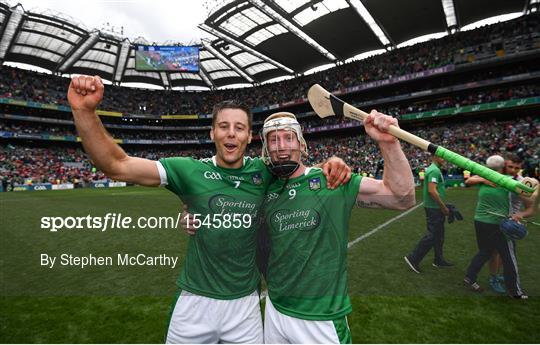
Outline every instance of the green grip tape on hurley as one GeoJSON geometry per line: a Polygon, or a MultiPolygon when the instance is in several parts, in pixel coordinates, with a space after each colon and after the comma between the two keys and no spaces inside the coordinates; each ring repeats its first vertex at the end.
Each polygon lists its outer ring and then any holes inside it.
{"type": "Polygon", "coordinates": [[[509,176],[504,175],[482,165],[472,161],[458,154],[443,147],[438,146],[434,154],[446,161],[456,165],[463,169],[470,171],[473,174],[478,175],[512,192],[520,193],[520,190],[524,191],[528,193],[532,193],[536,190],[523,184],[509,176]]]}

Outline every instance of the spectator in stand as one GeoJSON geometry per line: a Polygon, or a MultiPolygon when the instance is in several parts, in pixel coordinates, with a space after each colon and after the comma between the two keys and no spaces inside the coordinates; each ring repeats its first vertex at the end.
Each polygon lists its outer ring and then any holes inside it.
{"type": "MultiPolygon", "coordinates": [[[[507,42],[506,53],[512,53],[512,47],[520,45],[519,51],[526,49],[533,49],[539,45],[540,38],[532,34],[538,32],[540,21],[538,15],[527,15],[509,21],[451,35],[412,46],[404,47],[379,55],[341,65],[331,69],[275,83],[242,89],[226,90],[215,90],[208,92],[182,92],[182,97],[176,97],[179,92],[167,90],[147,90],[110,86],[101,106],[104,109],[129,113],[160,114],[209,114],[211,110],[208,105],[218,103],[223,100],[240,98],[250,107],[263,107],[288,101],[305,99],[307,90],[313,83],[319,83],[330,91],[356,86],[370,81],[381,80],[427,70],[451,64],[468,63],[478,50],[490,57],[496,56],[496,48],[491,42],[499,41],[507,42]]],[[[2,66],[0,73],[0,97],[63,105],[67,105],[63,91],[69,83],[69,79],[53,75],[43,74],[2,66]]],[[[470,104],[477,104],[480,99],[469,99],[470,104]]],[[[515,95],[507,95],[508,99],[515,95]]]]}
{"type": "MultiPolygon", "coordinates": [[[[511,121],[476,121],[464,123],[446,123],[437,125],[425,124],[421,127],[407,128],[405,123],[403,127],[416,135],[438,143],[475,161],[483,161],[489,156],[489,152],[498,152],[513,153],[524,159],[524,176],[538,177],[538,171],[540,152],[540,118],[525,118],[511,121]]],[[[81,149],[73,147],[69,148],[60,146],[42,147],[22,146],[11,140],[10,144],[0,146],[0,175],[15,183],[24,183],[24,179],[31,178],[33,182],[44,181],[55,183],[58,179],[73,182],[76,177],[83,183],[106,178],[99,172],[92,172],[92,166],[81,149]],[[80,167],[64,165],[68,162],[81,163],[80,167]]],[[[321,161],[334,155],[342,158],[355,171],[375,176],[381,174],[378,148],[364,136],[352,135],[339,136],[321,138],[309,137],[308,164],[321,161]],[[355,158],[358,152],[364,152],[365,159],[359,161],[355,158]]],[[[198,158],[211,156],[211,146],[206,145],[188,146],[170,145],[166,146],[147,146],[141,149],[131,145],[123,145],[130,155],[152,159],[164,156],[191,156],[198,158]]],[[[427,168],[430,157],[416,147],[403,143],[403,149],[414,171],[427,168]]],[[[247,154],[254,157],[260,152],[260,144],[251,144],[247,154]]],[[[444,173],[461,174],[461,169],[449,165],[444,173]]]]}
{"type": "MultiPolygon", "coordinates": [[[[398,115],[429,110],[446,108],[472,104],[507,100],[514,97],[522,98],[540,95],[540,85],[521,85],[489,90],[479,91],[463,96],[459,95],[440,99],[387,107],[380,107],[381,112],[398,115]]],[[[191,130],[158,130],[122,129],[113,127],[108,130],[114,138],[134,140],[207,140],[207,129],[195,131],[191,130]]],[[[29,134],[42,134],[72,136],[76,136],[73,125],[53,126],[41,123],[6,120],[0,120],[0,130],[29,134]]],[[[322,126],[350,122],[352,121],[332,117],[321,119],[311,114],[311,116],[299,116],[299,120],[306,133],[310,133],[312,129],[322,126]]],[[[446,132],[441,138],[447,138],[451,134],[446,132]]]]}

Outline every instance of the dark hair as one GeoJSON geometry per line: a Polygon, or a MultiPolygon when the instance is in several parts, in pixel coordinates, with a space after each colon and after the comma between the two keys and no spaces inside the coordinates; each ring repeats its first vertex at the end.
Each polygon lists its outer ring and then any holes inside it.
{"type": "Polygon", "coordinates": [[[213,108],[212,115],[212,128],[214,128],[216,123],[218,113],[225,109],[238,109],[243,111],[246,113],[248,121],[248,129],[251,130],[252,124],[252,119],[253,115],[249,107],[239,102],[232,100],[228,100],[217,103],[213,108]]]}
{"type": "Polygon", "coordinates": [[[505,160],[511,161],[515,163],[522,163],[523,161],[519,156],[513,153],[509,153],[504,156],[505,160]]]}

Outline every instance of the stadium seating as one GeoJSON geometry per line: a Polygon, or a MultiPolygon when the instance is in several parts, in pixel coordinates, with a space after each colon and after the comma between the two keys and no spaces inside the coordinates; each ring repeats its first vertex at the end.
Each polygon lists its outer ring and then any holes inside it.
{"type": "MultiPolygon", "coordinates": [[[[512,121],[478,121],[432,126],[426,125],[411,132],[419,136],[433,140],[475,161],[482,162],[494,152],[512,152],[520,154],[527,158],[524,169],[530,175],[538,177],[540,161],[540,119],[536,117],[512,121]]],[[[92,181],[105,179],[104,175],[96,170],[80,148],[49,147],[39,148],[26,145],[8,144],[0,147],[0,170],[7,184],[48,182],[52,183],[71,182],[88,183],[92,181]],[[78,167],[66,163],[81,163],[78,167]]],[[[309,155],[308,164],[315,164],[334,155],[342,158],[352,167],[355,172],[379,175],[383,166],[377,147],[374,142],[365,136],[354,136],[349,135],[318,139],[308,139],[309,155]]],[[[200,158],[213,155],[212,147],[183,149],[172,147],[157,147],[152,149],[129,148],[128,153],[132,155],[152,159],[179,155],[200,158]]],[[[404,143],[405,153],[416,176],[419,170],[429,165],[429,157],[417,148],[404,143]]],[[[247,153],[251,156],[258,156],[260,152],[260,145],[252,145],[247,153]]],[[[447,173],[460,174],[461,170],[449,166],[447,173]]]]}
{"type": "MultiPolygon", "coordinates": [[[[101,119],[113,137],[122,140],[123,147],[129,154],[152,159],[178,155],[204,157],[212,155],[213,147],[207,139],[210,119],[207,115],[215,103],[228,99],[240,99],[255,110],[254,131],[258,131],[263,118],[278,109],[296,112],[307,134],[310,154],[309,164],[317,163],[333,155],[341,157],[359,173],[379,175],[383,166],[376,145],[363,135],[354,135],[356,129],[320,128],[329,125],[341,125],[347,122],[337,118],[318,119],[305,102],[306,91],[312,84],[319,83],[328,89],[338,91],[344,99],[367,110],[374,108],[382,112],[398,117],[411,132],[436,142],[479,162],[494,152],[514,152],[525,158],[525,173],[537,177],[540,160],[540,120],[536,114],[540,92],[538,81],[540,72],[535,62],[540,49],[539,16],[531,15],[399,49],[316,73],[279,82],[242,89],[195,92],[138,89],[107,85],[101,109],[111,113],[101,119]],[[459,121],[450,121],[448,116],[434,122],[421,116],[423,122],[413,125],[406,123],[418,115],[448,109],[457,112],[465,107],[514,100],[525,105],[525,99],[534,99],[531,106],[506,110],[495,108],[476,116],[459,117],[459,121]],[[437,73],[420,78],[410,77],[413,73],[431,71],[441,68],[437,73]],[[168,114],[179,114],[179,118],[167,119],[168,114]],[[315,134],[320,129],[325,131],[324,137],[315,134]],[[508,119],[498,115],[509,113],[508,119]],[[365,86],[382,81],[381,85],[365,86]]],[[[4,185],[49,182],[55,184],[68,182],[81,186],[107,178],[92,166],[77,140],[66,97],[69,79],[63,77],[3,66],[0,72],[0,173],[4,185]]],[[[405,150],[415,173],[427,164],[426,154],[406,144],[405,150]]],[[[259,155],[260,145],[257,139],[248,151],[251,156],[259,155]]],[[[459,170],[449,167],[447,173],[460,174],[459,170]]]]}
{"type": "MultiPolygon", "coordinates": [[[[505,42],[503,47],[505,56],[540,48],[539,15],[521,16],[514,20],[459,33],[412,46],[402,48],[380,55],[338,66],[332,69],[293,79],[246,89],[218,90],[207,92],[184,92],[139,90],[113,86],[109,87],[102,104],[103,109],[128,113],[165,114],[209,114],[214,103],[227,99],[240,99],[250,107],[264,107],[305,98],[305,92],[313,83],[322,83],[326,89],[337,90],[376,80],[382,80],[449,65],[461,65],[493,58],[500,47],[491,42],[505,42]]],[[[0,72],[0,97],[66,105],[66,90],[69,80],[62,77],[36,73],[19,69],[3,68],[0,72]]]]}

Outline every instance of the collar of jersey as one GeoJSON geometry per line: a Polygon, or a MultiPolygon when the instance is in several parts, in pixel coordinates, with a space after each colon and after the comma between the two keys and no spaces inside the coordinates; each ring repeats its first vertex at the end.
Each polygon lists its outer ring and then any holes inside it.
{"type": "MultiPolygon", "coordinates": [[[[288,184],[293,183],[299,180],[300,180],[308,175],[313,169],[312,167],[306,167],[305,171],[304,171],[303,175],[298,176],[293,178],[289,178],[286,183],[288,184]]],[[[284,181],[286,180],[281,180],[284,181]]]]}
{"type": "Polygon", "coordinates": [[[238,171],[244,168],[246,164],[246,161],[247,157],[245,156],[243,157],[242,166],[238,168],[228,168],[217,165],[216,156],[214,156],[216,155],[212,156],[212,162],[215,167],[219,169],[222,169],[228,171],[238,171]]]}

